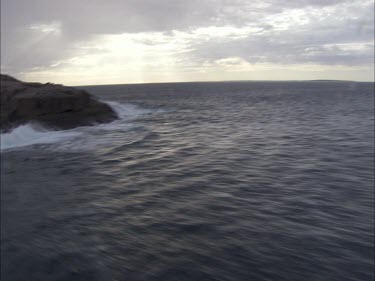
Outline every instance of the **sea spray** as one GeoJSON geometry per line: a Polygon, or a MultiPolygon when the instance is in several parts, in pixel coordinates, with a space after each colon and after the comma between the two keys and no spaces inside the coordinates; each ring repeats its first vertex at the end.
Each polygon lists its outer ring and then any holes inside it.
{"type": "Polygon", "coordinates": [[[106,103],[113,109],[120,118],[121,119],[127,119],[127,120],[136,118],[137,117],[144,114],[153,113],[154,111],[149,109],[145,109],[133,104],[123,104],[118,102],[112,101],[107,101],[106,103]]]}
{"type": "Polygon", "coordinates": [[[115,130],[121,132],[127,131],[133,127],[129,121],[142,115],[157,112],[158,110],[145,109],[133,104],[124,104],[112,101],[105,102],[117,113],[120,119],[110,123],[97,125],[92,127],[79,127],[74,129],[61,131],[51,131],[34,122],[19,126],[10,132],[1,134],[1,151],[38,144],[50,144],[71,141],[76,142],[77,146],[83,143],[88,146],[88,142],[100,143],[100,138],[102,138],[104,143],[108,141],[102,131],[111,131],[115,130]],[[90,140],[90,138],[95,138],[95,140],[90,140]]]}
{"type": "Polygon", "coordinates": [[[28,123],[30,124],[22,125],[7,133],[1,134],[0,138],[1,140],[1,151],[9,149],[37,144],[45,144],[58,142],[77,137],[80,133],[73,130],[59,131],[48,131],[40,126],[34,124],[28,123]]]}

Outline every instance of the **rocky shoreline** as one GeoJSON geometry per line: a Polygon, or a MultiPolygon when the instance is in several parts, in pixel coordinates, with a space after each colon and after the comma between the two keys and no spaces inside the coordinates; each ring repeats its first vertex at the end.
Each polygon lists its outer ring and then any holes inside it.
{"type": "Polygon", "coordinates": [[[32,122],[37,122],[44,126],[54,130],[63,130],[70,129],[81,126],[88,126],[96,124],[112,122],[118,118],[117,114],[106,104],[97,100],[95,97],[83,90],[50,83],[45,84],[37,83],[29,83],[20,81],[8,75],[1,74],[1,115],[0,130],[2,133],[10,131],[20,125],[32,122]]]}

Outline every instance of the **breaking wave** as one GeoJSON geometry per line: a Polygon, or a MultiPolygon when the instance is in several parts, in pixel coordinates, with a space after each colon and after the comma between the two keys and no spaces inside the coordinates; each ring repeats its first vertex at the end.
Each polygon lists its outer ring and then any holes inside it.
{"type": "Polygon", "coordinates": [[[37,144],[45,144],[58,142],[78,136],[81,133],[68,130],[70,131],[46,131],[43,127],[39,126],[35,126],[35,124],[26,124],[18,127],[8,133],[1,134],[1,151],[19,147],[27,146],[37,144]]]}
{"type": "Polygon", "coordinates": [[[142,115],[155,112],[154,110],[146,109],[140,107],[132,104],[123,104],[116,102],[110,101],[106,103],[116,112],[120,119],[107,124],[102,124],[92,127],[79,127],[71,130],[53,131],[47,129],[36,123],[29,123],[18,127],[7,133],[0,134],[1,144],[1,151],[3,151],[38,144],[49,144],[76,141],[80,139],[80,144],[85,138],[81,137],[86,134],[93,135],[98,129],[102,132],[115,130],[126,131],[133,127],[128,122],[142,115]]]}

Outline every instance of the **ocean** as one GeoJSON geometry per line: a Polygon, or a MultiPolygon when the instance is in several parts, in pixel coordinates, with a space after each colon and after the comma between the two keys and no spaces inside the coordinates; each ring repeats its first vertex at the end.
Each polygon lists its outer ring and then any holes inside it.
{"type": "Polygon", "coordinates": [[[12,132],[1,136],[1,280],[46,280],[211,281],[337,281],[374,281],[374,83],[364,83],[331,81],[291,82],[260,82],[245,82],[168,83],[96,86],[83,87],[100,99],[109,103],[121,117],[113,123],[56,132],[30,125],[21,126],[12,132]]]}

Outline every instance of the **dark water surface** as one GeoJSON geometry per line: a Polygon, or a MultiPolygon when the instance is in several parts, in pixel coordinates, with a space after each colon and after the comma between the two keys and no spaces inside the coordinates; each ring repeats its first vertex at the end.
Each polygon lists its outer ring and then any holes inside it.
{"type": "MultiPolygon", "coordinates": [[[[85,88],[102,99],[117,102],[112,104],[123,115],[121,120],[111,124],[69,131],[70,136],[63,133],[44,133],[49,139],[40,141],[29,131],[20,134],[34,141],[35,145],[14,147],[1,152],[1,280],[151,280],[170,281],[247,280],[304,281],[309,280],[340,281],[349,280],[372,281],[374,276],[374,87],[371,83],[318,82],[226,82],[101,86],[85,88]]],[[[3,135],[2,146],[7,143],[3,135]]]]}

